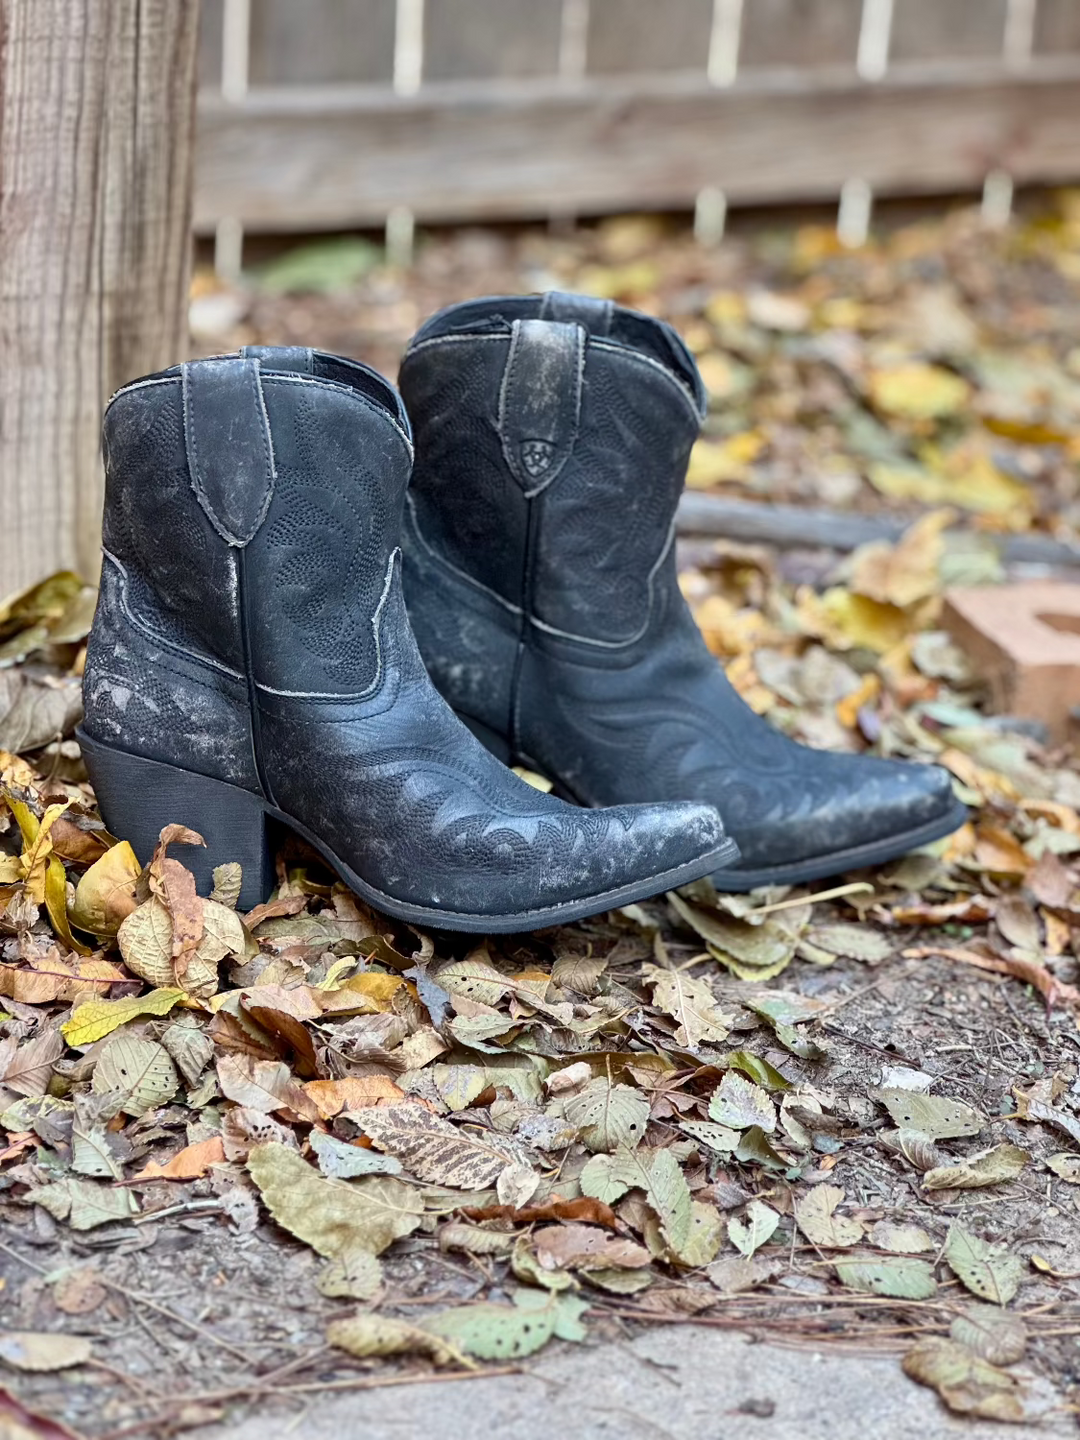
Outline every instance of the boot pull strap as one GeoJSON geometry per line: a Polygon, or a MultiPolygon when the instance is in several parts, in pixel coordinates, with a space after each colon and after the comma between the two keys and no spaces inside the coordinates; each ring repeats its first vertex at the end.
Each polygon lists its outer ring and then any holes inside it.
{"type": "Polygon", "coordinates": [[[272,495],[276,472],[269,424],[258,359],[218,359],[188,362],[181,366],[182,378],[185,443],[190,479],[195,495],[217,532],[231,546],[243,547],[251,540],[265,517],[272,495]]]}
{"type": "Polygon", "coordinates": [[[258,360],[269,370],[277,370],[292,371],[310,375],[314,373],[313,359],[314,353],[311,347],[300,347],[296,346],[280,347],[257,345],[242,346],[239,352],[242,358],[258,360]]]}
{"type": "Polygon", "coordinates": [[[518,319],[513,323],[511,340],[500,391],[498,425],[505,460],[527,497],[538,494],[556,479],[572,452],[578,434],[584,366],[586,333],[580,324],[518,319]]]}
{"type": "Polygon", "coordinates": [[[588,295],[557,291],[549,291],[543,295],[539,313],[540,319],[561,322],[576,322],[582,325],[588,333],[600,336],[609,336],[611,329],[614,311],[613,301],[588,295]]]}

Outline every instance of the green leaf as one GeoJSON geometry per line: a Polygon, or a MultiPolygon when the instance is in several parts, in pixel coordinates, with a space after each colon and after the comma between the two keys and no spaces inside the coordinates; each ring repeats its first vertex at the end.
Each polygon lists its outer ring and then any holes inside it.
{"type": "Polygon", "coordinates": [[[1020,1257],[1012,1254],[1003,1246],[990,1244],[953,1223],[948,1233],[944,1254],[947,1263],[964,1286],[977,1297],[996,1305],[1005,1306],[1016,1295],[1023,1272],[1023,1263],[1020,1257]]]}
{"type": "Polygon", "coordinates": [[[727,1231],[732,1244],[748,1259],[770,1239],[779,1225],[780,1217],[779,1213],[759,1200],[751,1200],[747,1207],[745,1221],[735,1217],[728,1220],[727,1231]]]}
{"type": "Polygon", "coordinates": [[[510,1306],[487,1303],[461,1307],[442,1312],[425,1327],[428,1332],[446,1340],[468,1354],[486,1360],[506,1360],[519,1358],[536,1352],[555,1336],[572,1342],[587,1338],[579,1317],[589,1308],[589,1302],[568,1294],[518,1290],[510,1306]]]}
{"type": "Polygon", "coordinates": [[[937,1285],[932,1266],[923,1260],[906,1258],[869,1260],[845,1259],[834,1262],[837,1276],[847,1287],[863,1292],[898,1298],[916,1300],[928,1298],[936,1293],[937,1285]]]}
{"type": "Polygon", "coordinates": [[[611,1204],[632,1188],[643,1190],[660,1223],[664,1240],[677,1255],[689,1241],[692,1216],[690,1191],[677,1160],[669,1149],[630,1151],[624,1148],[614,1154],[594,1156],[583,1169],[579,1181],[584,1194],[611,1204]]]}
{"type": "Polygon", "coordinates": [[[756,1126],[768,1134],[776,1128],[776,1114],[774,1105],[765,1091],[741,1075],[729,1070],[724,1076],[719,1087],[711,1098],[708,1111],[710,1119],[718,1124],[743,1131],[756,1126]]]}
{"type": "Polygon", "coordinates": [[[709,1264],[716,1256],[722,1244],[724,1232],[723,1222],[716,1206],[692,1199],[690,1209],[690,1219],[687,1238],[681,1247],[672,1251],[679,1264],[689,1268],[699,1268],[709,1264]]]}
{"type": "Polygon", "coordinates": [[[969,1105],[950,1097],[928,1095],[898,1087],[888,1087],[874,1092],[899,1128],[916,1132],[933,1140],[977,1135],[983,1128],[983,1118],[969,1105]]]}
{"type": "Polygon", "coordinates": [[[382,1154],[375,1150],[353,1145],[325,1132],[313,1129],[308,1140],[316,1155],[320,1171],[330,1177],[343,1180],[371,1174],[399,1174],[402,1169],[401,1163],[393,1156],[382,1154]]]}
{"type": "Polygon", "coordinates": [[[649,1102],[639,1091],[622,1084],[610,1085],[606,1079],[594,1079],[580,1093],[566,1102],[564,1112],[567,1121],[579,1129],[583,1143],[592,1151],[612,1152],[621,1147],[634,1147],[643,1140],[649,1117],[649,1102]]]}
{"type": "Polygon", "coordinates": [[[742,1141],[743,1137],[739,1131],[726,1126],[707,1121],[688,1120],[680,1122],[680,1129],[700,1144],[718,1153],[729,1153],[735,1151],[742,1141]]]}
{"type": "Polygon", "coordinates": [[[831,954],[869,963],[878,963],[889,957],[897,946],[884,935],[868,926],[851,923],[837,923],[815,927],[810,931],[809,938],[812,943],[831,954]]]}
{"type": "Polygon", "coordinates": [[[170,1100],[179,1087],[179,1077],[170,1055],[160,1043],[125,1034],[117,1034],[107,1041],[101,1051],[93,1072],[92,1090],[95,1095],[106,1097],[112,1114],[125,1113],[136,1118],[170,1100]]]}
{"type": "Polygon", "coordinates": [[[720,1059],[719,1064],[744,1073],[750,1080],[766,1089],[784,1092],[791,1090],[791,1083],[770,1063],[746,1050],[729,1052],[720,1059]]]}

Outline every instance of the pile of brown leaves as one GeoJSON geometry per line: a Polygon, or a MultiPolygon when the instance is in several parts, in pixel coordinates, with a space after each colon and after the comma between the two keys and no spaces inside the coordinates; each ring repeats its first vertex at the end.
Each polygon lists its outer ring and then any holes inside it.
{"type": "MultiPolygon", "coordinates": [[[[707,884],[562,930],[480,941],[422,934],[370,912],[302,849],[283,851],[273,898],[240,915],[238,866],[219,866],[212,896],[199,897],[182,857],[199,836],[168,826],[147,865],[101,826],[70,735],[92,592],[63,574],[0,607],[0,1209],[14,1237],[47,1218],[62,1241],[123,1244],[158,1217],[198,1213],[242,1236],[271,1221],[323,1258],[317,1288],[341,1310],[325,1331],[330,1345],[362,1358],[415,1353],[442,1367],[521,1358],[555,1337],[578,1341],[605,1312],[649,1319],[721,1316],[779,1324],[785,1296],[820,1307],[816,1337],[865,1334],[908,1345],[903,1366],[959,1412],[1028,1420],[1047,1402],[1018,1363],[1038,1336],[1070,1333],[1070,1247],[1024,1244],[980,1197],[1037,1206],[1075,1233],[1080,1177],[1080,1092],[1070,1036],[1080,1016],[1080,774],[1070,753],[1043,750],[1023,724],[986,718],[981,687],[937,623],[949,581],[1002,573],[976,529],[962,546],[942,538],[963,510],[1003,526],[1069,513],[1075,489],[1075,383],[1064,371],[1026,407],[991,404],[975,370],[1020,394],[999,352],[1036,344],[1027,330],[999,334],[991,356],[942,296],[976,265],[965,221],[899,235],[855,258],[798,231],[769,290],[720,285],[698,292],[689,335],[720,405],[695,464],[694,483],[772,484],[792,429],[835,451],[836,434],[801,429],[814,405],[882,453],[853,472],[821,460],[817,498],[842,499],[837,475],[890,497],[933,503],[898,543],[801,561],[727,543],[690,543],[681,578],[708,642],[753,708],[811,743],[935,760],[950,768],[973,819],[950,840],[819,894],[778,889],[725,898],[707,884]],[[873,1037],[848,1043],[837,1014],[893,975],[955,975],[959,984],[1035,995],[1050,1027],[1038,1056],[972,1047],[966,1070],[907,1064],[873,1037]],[[464,1256],[473,1298],[422,1318],[402,1311],[397,1256],[464,1256]],[[948,278],[931,262],[960,254],[948,278]]],[[[565,242],[549,241],[548,278],[643,303],[662,272],[643,273],[635,246],[656,227],[632,221],[597,231],[570,263],[565,242]]],[[[0,1360],[27,1372],[87,1364],[90,1342],[60,1327],[55,1334],[0,1332],[0,1360]]],[[[999,241],[1058,277],[1071,214],[999,241]]],[[[685,293],[659,303],[688,328],[685,293]]],[[[676,244],[670,272],[690,264],[676,244]]]]}

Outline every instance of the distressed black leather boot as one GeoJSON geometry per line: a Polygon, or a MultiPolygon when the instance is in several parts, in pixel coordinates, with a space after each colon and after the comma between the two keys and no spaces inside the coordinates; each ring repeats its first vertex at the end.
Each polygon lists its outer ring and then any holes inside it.
{"type": "Polygon", "coordinates": [[[441,693],[501,758],[536,768],[554,779],[561,792],[588,806],[679,798],[715,803],[741,850],[741,862],[713,877],[719,889],[738,891],[766,884],[802,882],[888,859],[948,833],[965,819],[944,769],[815,750],[788,740],[744,705],[705,646],[677,585],[673,542],[675,512],[690,452],[705,410],[705,394],[691,355],[668,324],[588,297],[554,293],[541,297],[487,298],[450,307],[429,320],[410,343],[399,378],[417,444],[404,541],[406,602],[425,662],[441,693]]]}
{"type": "Polygon", "coordinates": [[[577,918],[684,883],[736,857],[714,808],[698,802],[584,811],[540,792],[503,767],[456,719],[427,677],[406,618],[400,587],[399,530],[412,453],[408,423],[395,389],[367,367],[307,350],[250,349],[240,355],[188,363],[127,385],[110,402],[103,431],[107,476],[102,591],[87,652],[81,744],[106,823],[146,860],[164,823],[180,821],[205,835],[208,848],[184,854],[204,886],[215,863],[239,859],[244,869],[243,907],[264,899],[274,880],[266,835],[269,819],[284,822],[311,842],[360,896],[389,915],[442,929],[520,931],[577,918]]]}

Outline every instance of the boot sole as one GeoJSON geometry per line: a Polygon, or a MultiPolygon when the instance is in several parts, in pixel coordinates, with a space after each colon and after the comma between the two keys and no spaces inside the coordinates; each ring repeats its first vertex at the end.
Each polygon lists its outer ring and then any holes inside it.
{"type": "MultiPolygon", "coordinates": [[[[710,877],[717,891],[723,893],[745,893],[758,888],[777,885],[794,885],[831,877],[846,871],[882,864],[898,858],[916,848],[947,836],[967,821],[969,811],[957,800],[949,811],[937,818],[911,830],[894,834],[866,844],[769,867],[753,869],[738,866],[726,867],[710,877]]],[[[515,763],[508,740],[482,723],[458,711],[458,716],[485,746],[508,766],[515,763]]],[[[552,792],[569,803],[580,805],[581,801],[558,782],[554,782],[552,792]]]]}
{"type": "Polygon", "coordinates": [[[951,834],[967,821],[969,813],[966,807],[958,800],[946,814],[919,827],[859,846],[777,866],[754,869],[731,868],[711,876],[715,889],[722,893],[744,893],[759,888],[777,885],[795,885],[836,876],[843,872],[881,864],[897,859],[914,849],[951,834]]]}
{"type": "Polygon", "coordinates": [[[199,890],[207,894],[216,865],[235,860],[241,865],[244,879],[237,907],[245,911],[266,900],[276,881],[269,821],[281,824],[308,842],[357,895],[387,916],[436,929],[480,933],[515,933],[566,923],[660,894],[699,879],[738,859],[738,848],[732,839],[681,866],[615,888],[558,904],[509,913],[488,914],[445,910],[398,900],[364,881],[306,826],[252,792],[225,782],[119,750],[89,738],[80,726],[75,731],[103,818],[112,833],[128,841],[143,864],[150,858],[163,825],[178,822],[203,835],[207,848],[189,847],[183,863],[194,873],[199,890]]]}

